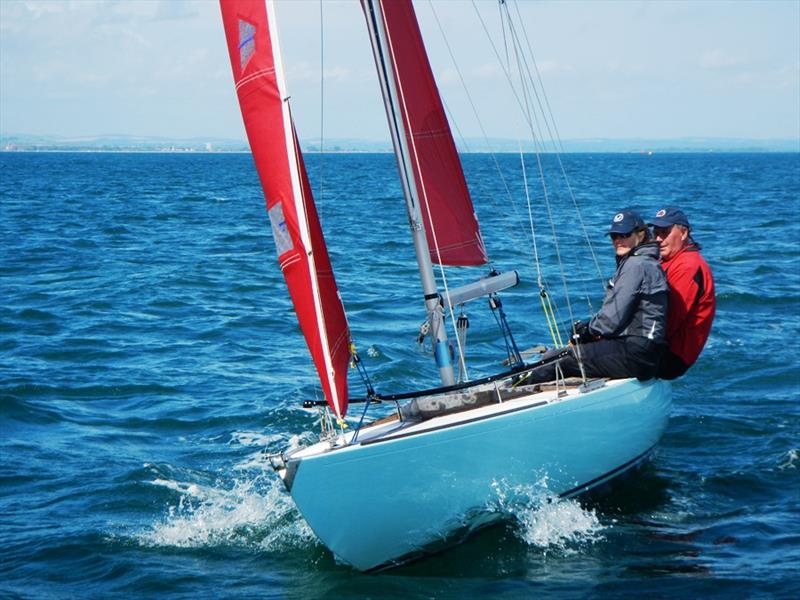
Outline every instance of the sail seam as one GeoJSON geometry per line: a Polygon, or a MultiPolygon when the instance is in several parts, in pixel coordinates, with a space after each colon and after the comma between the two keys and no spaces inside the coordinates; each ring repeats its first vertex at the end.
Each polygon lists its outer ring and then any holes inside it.
{"type": "Polygon", "coordinates": [[[255,79],[270,75],[276,72],[274,68],[266,68],[255,72],[241,79],[235,84],[235,88],[237,89],[255,79]]]}
{"type": "Polygon", "coordinates": [[[289,266],[301,260],[300,254],[296,254],[291,257],[280,262],[280,266],[281,270],[285,270],[289,266]]]}
{"type": "Polygon", "coordinates": [[[438,129],[436,130],[424,130],[420,131],[412,132],[413,137],[422,139],[427,138],[445,137],[448,135],[448,131],[444,129],[438,129]]]}

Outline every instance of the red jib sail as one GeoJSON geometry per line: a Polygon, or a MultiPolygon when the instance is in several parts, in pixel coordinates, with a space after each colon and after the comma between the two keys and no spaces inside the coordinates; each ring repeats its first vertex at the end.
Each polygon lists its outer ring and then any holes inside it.
{"type": "Polygon", "coordinates": [[[411,0],[377,0],[380,4],[388,40],[403,120],[405,124],[417,188],[432,261],[443,265],[480,265],[487,262],[487,256],[451,131],[433,75],[423,42],[411,0]]]}
{"type": "Polygon", "coordinates": [[[276,28],[273,3],[253,0],[221,0],[220,4],[237,93],[250,146],[263,189],[279,260],[300,325],[319,375],[327,401],[338,417],[344,416],[347,408],[347,371],[349,359],[349,331],[326,248],[290,112],[276,28]]]}

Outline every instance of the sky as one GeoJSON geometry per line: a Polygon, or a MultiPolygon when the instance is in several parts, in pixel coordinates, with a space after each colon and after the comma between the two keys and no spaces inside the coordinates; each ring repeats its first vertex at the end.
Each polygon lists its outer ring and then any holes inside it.
{"type": "MultiPolygon", "coordinates": [[[[719,137],[800,139],[800,1],[541,1],[509,0],[513,8],[518,5],[562,139],[719,137]]],[[[178,138],[245,138],[235,93],[218,4],[210,0],[0,0],[0,135],[35,134],[75,137],[116,134],[178,138]]],[[[357,1],[296,0],[277,3],[281,43],[296,124],[301,139],[332,138],[386,140],[388,135],[365,24],[357,1]]],[[[523,120],[471,1],[434,1],[422,0],[414,3],[440,89],[455,126],[465,138],[481,136],[481,126],[490,137],[517,137],[523,120]],[[460,70],[481,120],[476,120],[458,75],[460,70]],[[451,46],[458,70],[449,56],[444,40],[451,46]],[[446,33],[443,39],[433,11],[446,33]]],[[[479,0],[475,3],[497,45],[503,46],[496,1],[479,0]]]]}

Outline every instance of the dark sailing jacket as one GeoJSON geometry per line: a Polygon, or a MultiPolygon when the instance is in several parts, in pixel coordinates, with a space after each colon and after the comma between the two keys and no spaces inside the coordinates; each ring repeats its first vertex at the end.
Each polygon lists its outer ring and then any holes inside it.
{"type": "Polygon", "coordinates": [[[648,339],[658,343],[665,343],[667,310],[669,290],[666,279],[659,263],[660,254],[658,242],[647,242],[638,246],[619,260],[615,274],[609,282],[603,305],[600,310],[589,322],[589,331],[593,334],[608,338],[635,336],[648,339]]]}

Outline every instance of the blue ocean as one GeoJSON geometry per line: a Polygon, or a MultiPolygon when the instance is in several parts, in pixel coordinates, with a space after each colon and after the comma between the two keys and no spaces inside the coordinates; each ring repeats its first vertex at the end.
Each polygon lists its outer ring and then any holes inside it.
{"type": "MultiPolygon", "coordinates": [[[[684,208],[716,278],[718,306],[712,335],[697,365],[673,385],[674,405],[669,427],[647,467],[603,496],[548,502],[537,496],[505,508],[507,518],[448,551],[393,569],[365,576],[338,562],[304,523],[265,455],[316,438],[319,415],[301,404],[322,396],[277,263],[259,181],[249,154],[0,153],[0,597],[16,598],[200,597],[315,598],[750,597],[800,598],[800,154],[566,154],[562,158],[568,189],[552,156],[545,156],[547,204],[540,185],[530,191],[538,260],[562,322],[585,317],[602,301],[604,280],[614,272],[613,253],[604,232],[616,210],[633,206],[649,217],[666,204],[684,208]]],[[[376,390],[386,394],[437,385],[436,369],[416,340],[425,313],[392,154],[311,154],[306,163],[353,336],[376,390]]],[[[520,156],[467,154],[463,162],[493,267],[519,271],[523,283],[502,295],[508,320],[520,348],[552,343],[542,312],[520,156]]],[[[469,307],[468,359],[472,378],[502,370],[503,348],[492,316],[482,300],[469,307]]],[[[461,285],[485,275],[486,269],[447,269],[448,285],[461,285]]],[[[355,370],[350,379],[351,396],[364,397],[364,387],[355,370]]],[[[535,157],[524,157],[530,182],[539,180],[535,157]]]]}

